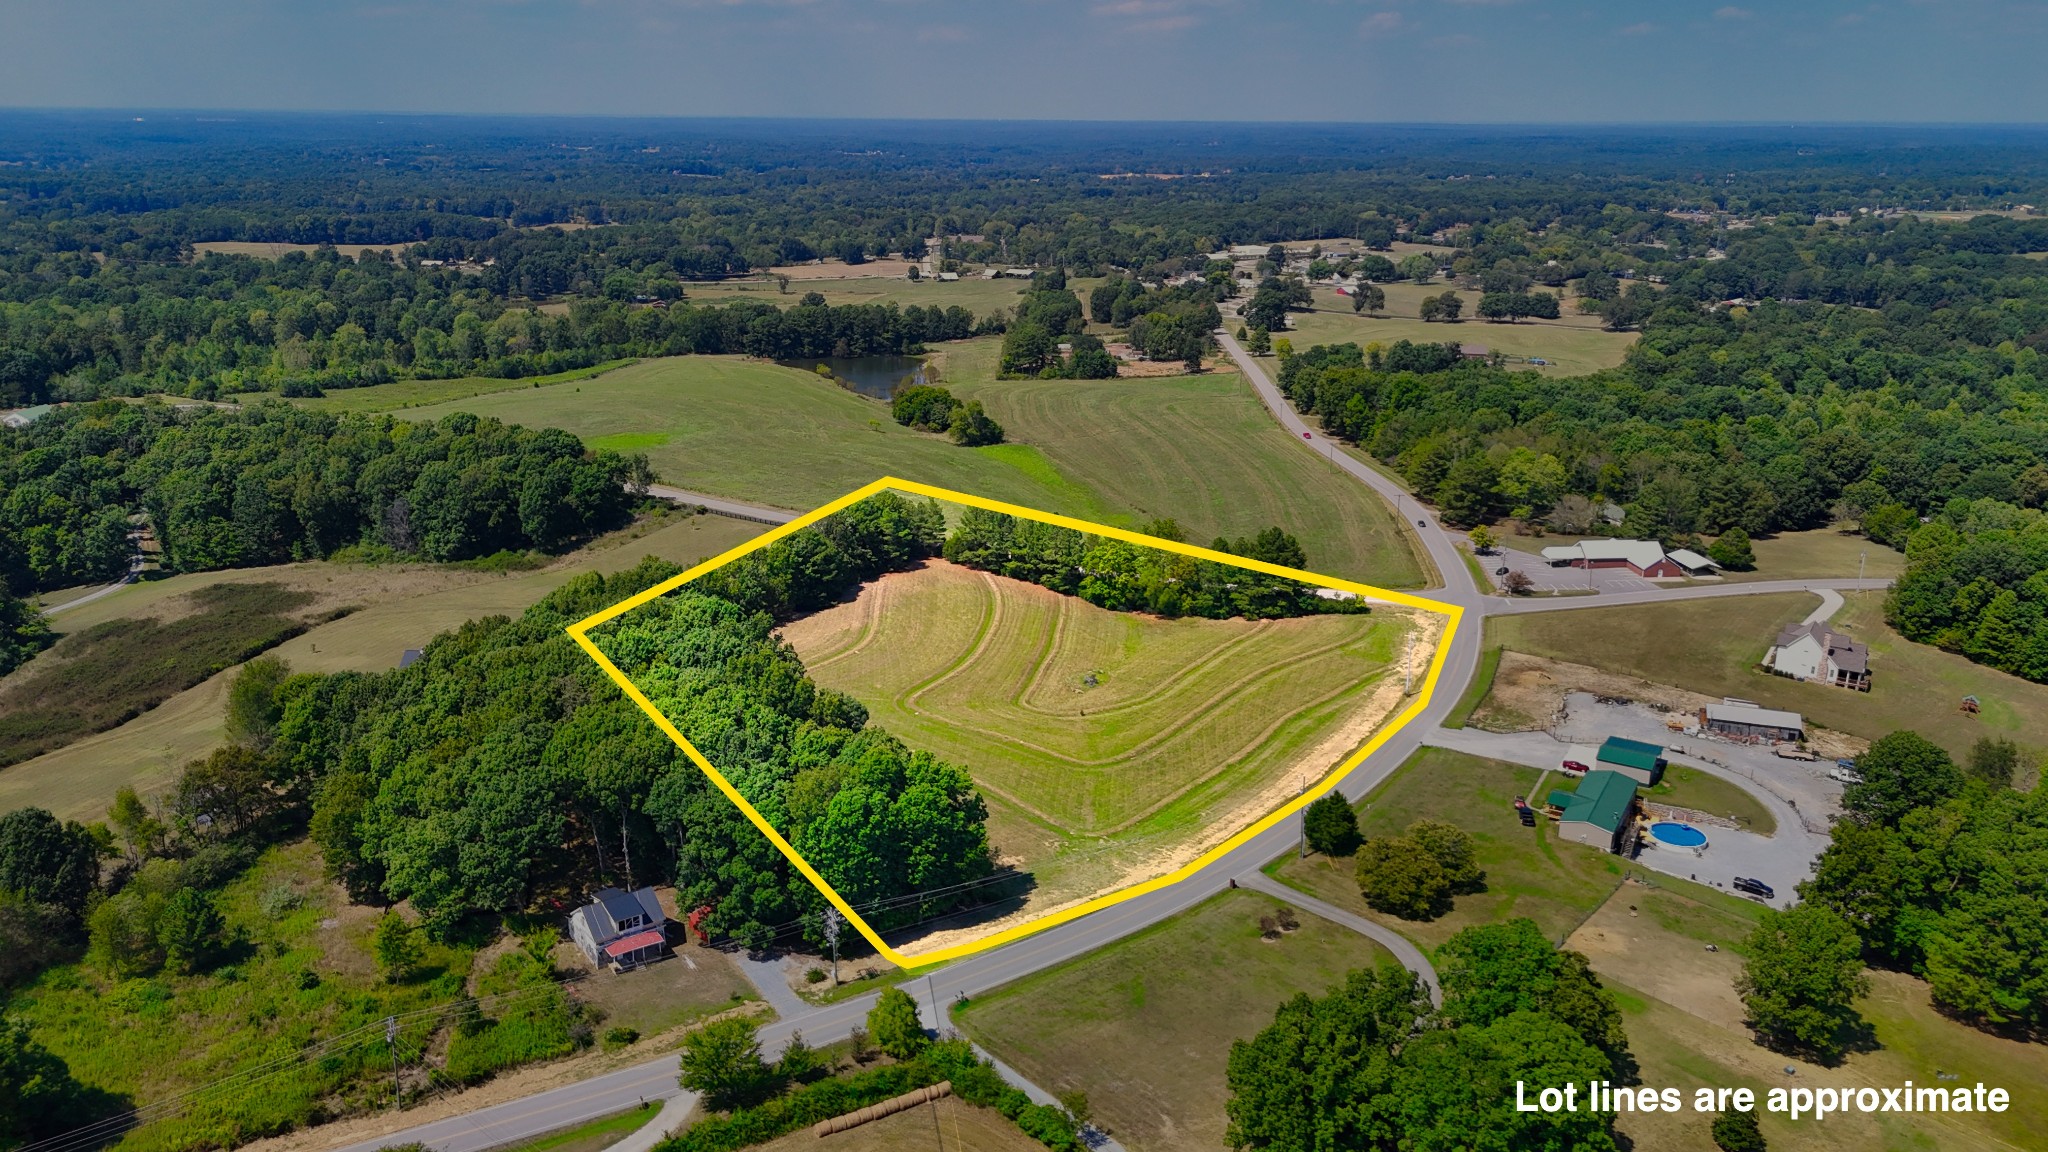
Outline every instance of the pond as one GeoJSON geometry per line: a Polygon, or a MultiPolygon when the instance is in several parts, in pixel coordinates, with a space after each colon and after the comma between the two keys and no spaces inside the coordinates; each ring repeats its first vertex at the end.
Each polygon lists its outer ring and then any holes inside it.
{"type": "Polygon", "coordinates": [[[832,357],[804,360],[787,360],[778,362],[785,366],[813,372],[821,364],[828,368],[841,386],[866,396],[884,401],[890,400],[895,389],[901,385],[927,383],[925,361],[920,357],[888,355],[848,358],[832,357]]]}

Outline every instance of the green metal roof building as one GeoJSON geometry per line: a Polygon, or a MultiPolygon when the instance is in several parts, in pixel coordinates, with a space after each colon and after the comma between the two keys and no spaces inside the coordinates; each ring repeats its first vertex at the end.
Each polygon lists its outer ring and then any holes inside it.
{"type": "Polygon", "coordinates": [[[1598,767],[1623,774],[1642,786],[1654,786],[1660,781],[1666,764],[1661,746],[1621,737],[1610,736],[1601,746],[1596,757],[1598,767]]]}
{"type": "Polygon", "coordinates": [[[1561,810],[1558,828],[1561,837],[1601,848],[1609,852],[1619,851],[1624,831],[1634,814],[1638,785],[1627,776],[1615,771],[1595,770],[1584,775],[1575,793],[1551,792],[1549,803],[1561,810]]]}

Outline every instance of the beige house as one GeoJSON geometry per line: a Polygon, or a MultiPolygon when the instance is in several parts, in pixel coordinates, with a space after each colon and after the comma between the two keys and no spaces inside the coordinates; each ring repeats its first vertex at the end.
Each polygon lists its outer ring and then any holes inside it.
{"type": "Polygon", "coordinates": [[[1871,687],[1867,647],[1831,629],[1825,623],[1805,623],[1788,627],[1779,635],[1762,662],[1764,666],[1780,675],[1803,681],[1811,681],[1864,691],[1871,687]]]}

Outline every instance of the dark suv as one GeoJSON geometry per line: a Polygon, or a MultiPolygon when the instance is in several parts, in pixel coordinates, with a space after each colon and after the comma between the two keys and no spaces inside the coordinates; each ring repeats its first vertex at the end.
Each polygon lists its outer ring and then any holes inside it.
{"type": "Polygon", "coordinates": [[[1759,880],[1737,876],[1733,879],[1732,886],[1735,890],[1753,895],[1767,900],[1774,898],[1775,893],[1773,888],[1759,880]]]}

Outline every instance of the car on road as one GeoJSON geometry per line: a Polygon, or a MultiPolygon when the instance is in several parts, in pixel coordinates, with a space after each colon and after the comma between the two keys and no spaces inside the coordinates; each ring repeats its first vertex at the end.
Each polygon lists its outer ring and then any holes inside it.
{"type": "Polygon", "coordinates": [[[1759,880],[1739,876],[1734,878],[1731,885],[1735,890],[1768,900],[1776,896],[1773,888],[1759,880]]]}
{"type": "Polygon", "coordinates": [[[1589,771],[1588,766],[1581,762],[1569,759],[1562,761],[1561,766],[1562,770],[1569,773],[1583,774],[1589,771]]]}

